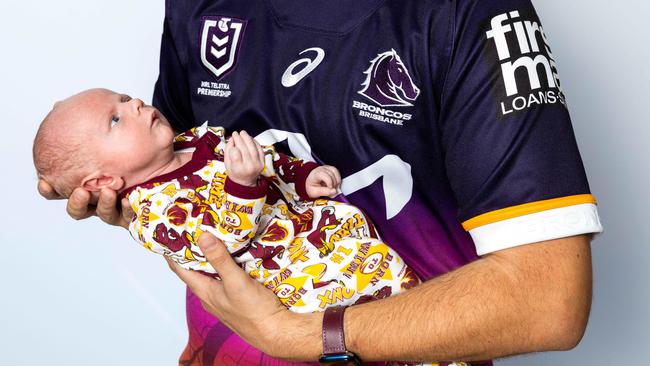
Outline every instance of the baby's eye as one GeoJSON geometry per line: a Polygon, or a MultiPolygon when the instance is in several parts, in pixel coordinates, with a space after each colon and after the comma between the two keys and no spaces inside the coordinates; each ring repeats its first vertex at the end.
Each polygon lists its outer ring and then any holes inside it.
{"type": "Polygon", "coordinates": [[[117,116],[112,116],[111,121],[111,128],[115,126],[119,121],[119,117],[117,116]]]}

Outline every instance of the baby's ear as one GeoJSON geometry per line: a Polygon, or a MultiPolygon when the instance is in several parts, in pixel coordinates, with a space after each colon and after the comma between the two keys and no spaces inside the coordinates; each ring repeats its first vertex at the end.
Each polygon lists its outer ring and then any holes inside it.
{"type": "Polygon", "coordinates": [[[97,192],[104,188],[108,188],[117,191],[124,187],[124,182],[122,178],[114,176],[106,175],[93,175],[84,179],[82,183],[82,187],[87,190],[91,192],[97,192]]]}

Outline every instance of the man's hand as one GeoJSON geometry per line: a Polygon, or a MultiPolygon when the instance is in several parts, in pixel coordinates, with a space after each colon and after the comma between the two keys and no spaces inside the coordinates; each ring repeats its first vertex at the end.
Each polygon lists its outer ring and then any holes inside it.
{"type": "Polygon", "coordinates": [[[233,181],[239,184],[247,186],[256,186],[258,178],[264,167],[264,153],[260,145],[249,135],[244,130],[240,134],[235,131],[227,142],[224,153],[224,162],[228,176],[233,181]]]}
{"type": "MultiPolygon", "coordinates": [[[[529,352],[570,349],[576,345],[585,330],[591,299],[591,262],[588,236],[582,235],[512,248],[491,254],[439,277],[434,278],[399,295],[350,307],[345,316],[345,345],[365,361],[396,360],[419,362],[425,360],[482,360],[529,352]]],[[[322,313],[296,314],[284,309],[272,292],[248,276],[232,259],[221,242],[204,232],[198,243],[209,262],[221,274],[221,282],[194,272],[188,271],[171,262],[170,267],[201,300],[205,309],[214,315],[251,345],[272,356],[295,361],[311,361],[316,359],[322,350],[322,313]]]]}
{"type": "Polygon", "coordinates": [[[253,279],[236,264],[221,241],[209,233],[203,233],[199,238],[197,243],[208,261],[220,275],[221,280],[217,280],[193,271],[186,270],[166,257],[170,267],[190,288],[201,300],[203,307],[254,347],[272,356],[296,360],[316,360],[322,349],[320,326],[322,319],[322,313],[308,314],[295,314],[286,309],[272,292],[253,279]],[[308,329],[315,329],[315,332],[308,333],[308,329]]]}
{"type": "Polygon", "coordinates": [[[326,166],[320,166],[311,171],[306,180],[305,187],[307,193],[311,199],[325,196],[332,197],[336,196],[341,182],[341,177],[338,169],[332,166],[324,165],[326,166]]]}
{"type": "Polygon", "coordinates": [[[49,183],[42,179],[39,179],[39,181],[37,187],[40,195],[49,200],[55,200],[62,199],[65,197],[60,196],[49,183]]]}
{"type": "MultiPolygon", "coordinates": [[[[76,188],[71,194],[68,200],[66,209],[69,216],[76,220],[81,220],[93,216],[97,216],[103,221],[111,225],[127,228],[134,214],[127,199],[121,200],[121,210],[116,205],[118,195],[115,191],[107,189],[102,190],[97,197],[82,188],[76,188]]],[[[63,199],[53,188],[50,184],[41,179],[38,183],[38,190],[41,195],[48,200],[63,199]]]]}

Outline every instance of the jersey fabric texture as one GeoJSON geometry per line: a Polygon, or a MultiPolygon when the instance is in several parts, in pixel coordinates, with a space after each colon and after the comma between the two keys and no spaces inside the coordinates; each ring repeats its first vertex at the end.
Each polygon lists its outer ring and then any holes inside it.
{"type": "Polygon", "coordinates": [[[333,304],[347,306],[390,296],[418,284],[419,280],[399,256],[379,238],[372,224],[360,210],[352,205],[325,199],[309,200],[305,190],[306,178],[316,165],[277,153],[273,147],[265,148],[265,166],[258,185],[253,187],[241,186],[228,178],[223,160],[226,142],[224,129],[211,127],[198,127],[177,136],[175,146],[181,149],[193,148],[191,160],[180,168],[128,189],[124,192],[136,214],[128,228],[135,240],[153,252],[165,255],[185,268],[216,277],[217,273],[206,260],[195,242],[203,232],[209,232],[221,239],[235,259],[249,275],[274,292],[287,308],[298,313],[321,311],[333,304]]]}
{"type": "MultiPolygon", "coordinates": [[[[167,2],[161,48],[160,73],[154,93],[154,103],[180,132],[205,122],[231,131],[244,129],[264,144],[278,144],[300,158],[338,167],[342,174],[344,199],[366,211],[381,235],[424,280],[452,270],[490,252],[529,243],[602,230],[577,147],[555,61],[541,24],[529,0],[482,1],[478,0],[317,0],[306,2],[284,0],[224,1],[207,0],[187,2],[167,2]]],[[[181,364],[245,364],[276,365],[285,364],[253,349],[201,308],[200,302],[188,289],[187,312],[190,339],[181,359],[181,364]]]]}

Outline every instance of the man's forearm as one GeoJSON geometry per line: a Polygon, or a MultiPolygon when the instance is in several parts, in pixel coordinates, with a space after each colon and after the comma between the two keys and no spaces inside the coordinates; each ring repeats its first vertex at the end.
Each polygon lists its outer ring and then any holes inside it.
{"type": "MultiPolygon", "coordinates": [[[[364,360],[436,361],[453,360],[467,361],[488,359],[536,351],[568,349],[574,347],[581,338],[585,328],[591,302],[591,263],[589,239],[586,235],[513,248],[492,254],[396,296],[347,309],[345,321],[346,342],[348,349],[356,353],[364,360]]],[[[323,319],[315,314],[308,320],[303,318],[304,333],[312,342],[302,341],[303,352],[318,353],[321,346],[318,319],[323,319]]]]}

